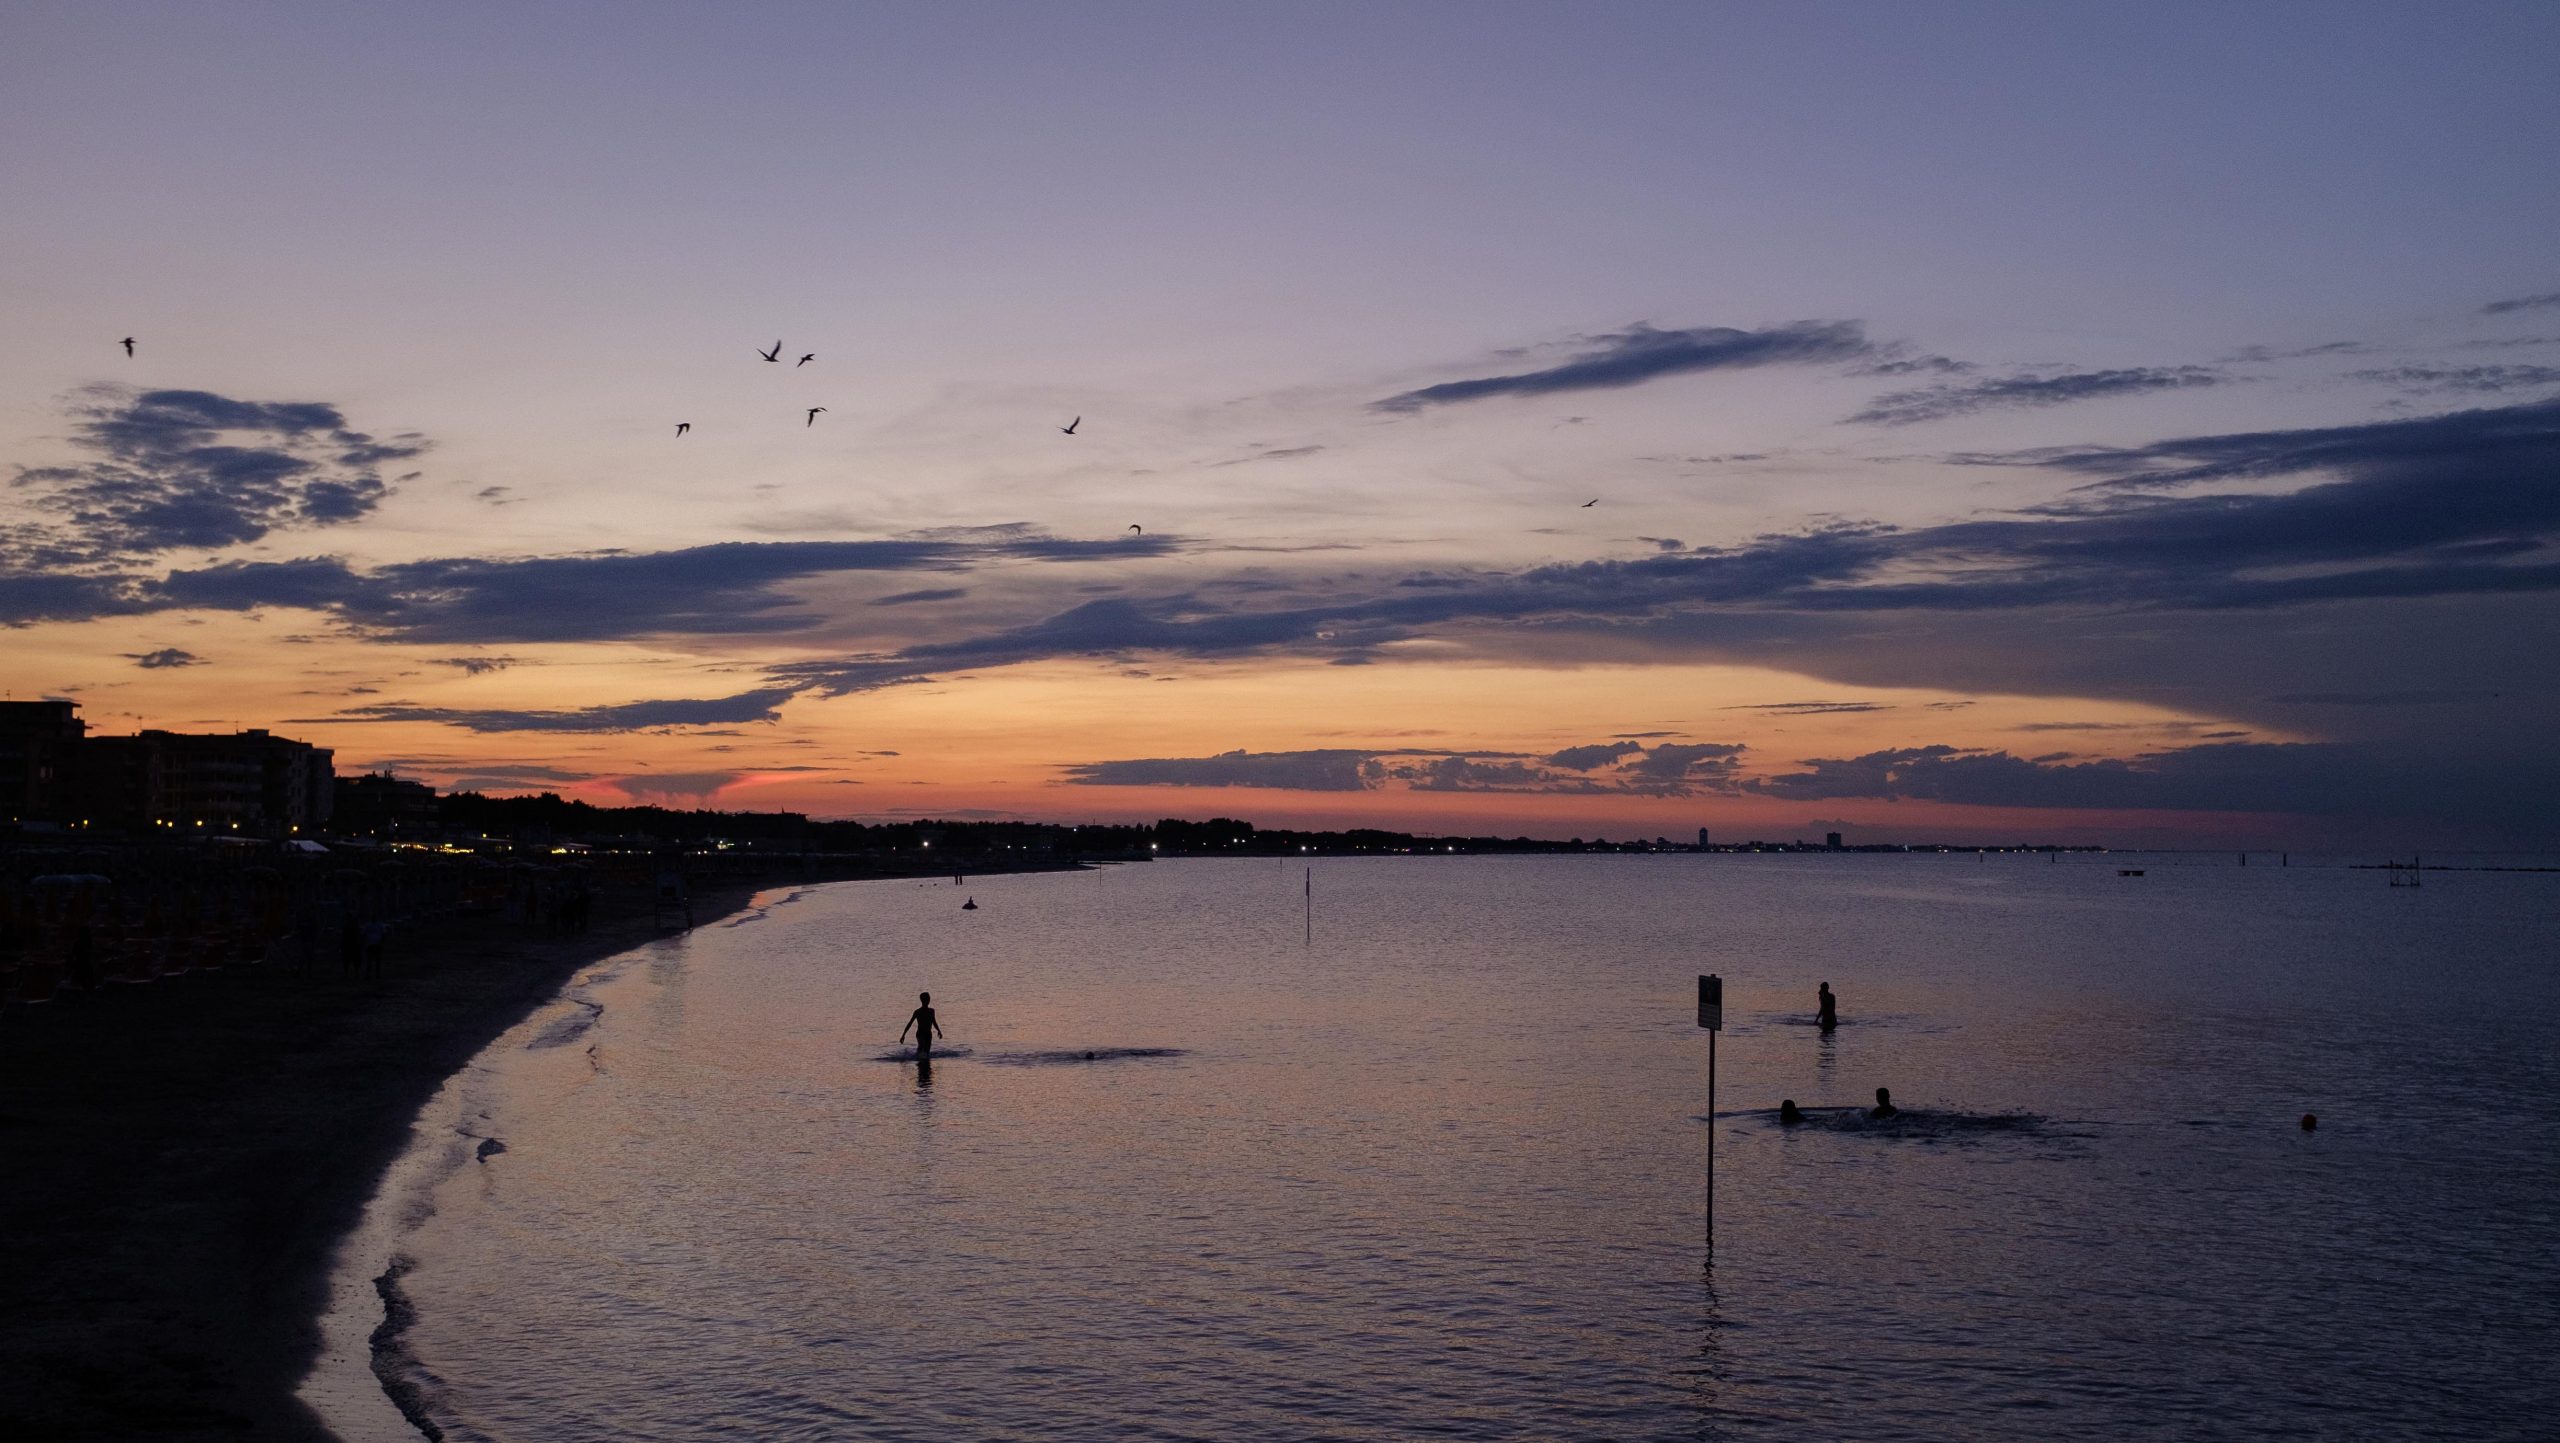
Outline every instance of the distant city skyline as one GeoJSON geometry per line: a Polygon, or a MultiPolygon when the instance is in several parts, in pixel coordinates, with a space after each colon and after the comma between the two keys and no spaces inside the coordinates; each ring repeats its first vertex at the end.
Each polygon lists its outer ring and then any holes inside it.
{"type": "Polygon", "coordinates": [[[0,663],[14,698],[72,698],[95,731],[269,729],[443,787],[844,816],[1124,821],[1229,815],[1266,825],[1459,833],[2278,846],[2533,847],[2560,842],[2560,271],[2548,6],[2078,9],[1730,6],[848,7],[462,7],[430,13],[30,6],[0,56],[0,233],[23,283],[0,294],[0,663]]]}

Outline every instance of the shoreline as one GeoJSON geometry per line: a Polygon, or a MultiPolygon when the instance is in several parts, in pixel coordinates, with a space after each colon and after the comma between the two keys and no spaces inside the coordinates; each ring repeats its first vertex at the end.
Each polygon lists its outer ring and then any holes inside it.
{"type": "MultiPolygon", "coordinates": [[[[500,917],[478,917],[394,941],[384,979],[343,977],[327,965],[302,978],[280,963],[66,997],[40,1007],[0,1010],[0,1181],[0,1428],[46,1439],[336,1439],[296,1392],[319,1358],[334,1263],[390,1169],[408,1146],[417,1114],[480,1051],[554,997],[583,967],[659,938],[648,896],[636,889],[602,896],[591,931],[579,936],[533,935],[500,917]]],[[[710,925],[773,887],[898,878],[866,867],[723,884],[695,895],[695,925],[710,925]]]]}

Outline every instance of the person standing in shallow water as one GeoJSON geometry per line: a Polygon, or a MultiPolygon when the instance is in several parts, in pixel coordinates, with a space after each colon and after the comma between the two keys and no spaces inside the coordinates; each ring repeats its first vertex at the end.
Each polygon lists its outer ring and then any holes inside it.
{"type": "Polygon", "coordinates": [[[1825,1031],[1837,1027],[1836,998],[1826,981],[1818,983],[1817,1012],[1817,1025],[1825,1031]]]}
{"type": "Polygon", "coordinates": [[[930,993],[919,993],[920,1006],[914,1011],[900,1035],[900,1042],[904,1041],[910,1029],[915,1032],[917,1060],[921,1063],[930,1060],[933,1039],[940,1032],[934,1011],[930,1004],[930,993]]]}

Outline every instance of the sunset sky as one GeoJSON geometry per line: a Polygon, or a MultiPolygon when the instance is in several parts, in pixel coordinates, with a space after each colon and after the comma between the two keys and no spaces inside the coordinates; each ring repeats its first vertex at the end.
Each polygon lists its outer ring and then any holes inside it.
{"type": "Polygon", "coordinates": [[[95,731],[267,727],[440,786],[864,817],[1198,818],[1554,836],[1804,836],[2276,846],[2524,847],[2560,840],[2560,84],[2560,7],[2538,5],[287,5],[29,4],[0,21],[1,661],[12,695],[75,698],[95,731]]]}

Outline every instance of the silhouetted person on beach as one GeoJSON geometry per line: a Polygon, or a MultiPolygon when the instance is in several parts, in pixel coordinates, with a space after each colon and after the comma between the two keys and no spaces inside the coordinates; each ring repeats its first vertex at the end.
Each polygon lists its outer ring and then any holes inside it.
{"type": "Polygon", "coordinates": [[[1899,1109],[1894,1106],[1890,1098],[1889,1088],[1878,1087],[1875,1094],[1877,1100],[1876,1106],[1869,1111],[1868,1117],[1873,1120],[1887,1120],[1899,1116],[1899,1109]]]}
{"type": "Polygon", "coordinates": [[[1818,983],[1817,1012],[1817,1026],[1827,1030],[1837,1027],[1836,998],[1826,982],[1818,983]]]}
{"type": "Polygon", "coordinates": [[[1778,1110],[1778,1120],[1781,1124],[1790,1125],[1803,1123],[1807,1118],[1793,1099],[1783,1099],[1778,1110]]]}
{"type": "Polygon", "coordinates": [[[899,1036],[902,1043],[910,1030],[916,1033],[916,1056],[920,1065],[929,1063],[933,1040],[940,1032],[928,993],[919,993],[921,1005],[913,1013],[899,1036]]]}

